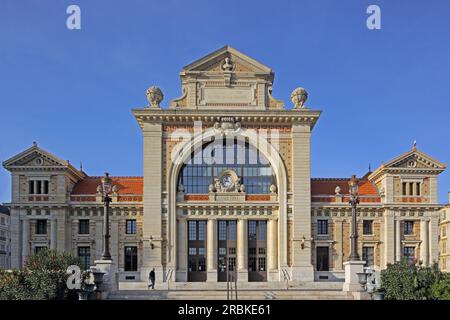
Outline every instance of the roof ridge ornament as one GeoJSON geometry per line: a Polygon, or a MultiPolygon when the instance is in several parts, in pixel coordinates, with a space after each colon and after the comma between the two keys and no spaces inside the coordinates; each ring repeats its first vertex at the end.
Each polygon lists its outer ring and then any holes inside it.
{"type": "Polygon", "coordinates": [[[417,150],[417,142],[415,139],[413,142],[413,148],[411,149],[416,150],[417,150]]]}
{"type": "Polygon", "coordinates": [[[225,84],[227,87],[231,86],[231,82],[232,74],[235,68],[235,66],[234,62],[232,62],[230,57],[228,55],[226,58],[225,56],[224,62],[221,66],[223,73],[225,84]]]}
{"type": "Polygon", "coordinates": [[[225,57],[224,62],[221,67],[222,67],[222,70],[225,71],[232,72],[234,68],[235,65],[234,64],[231,60],[229,56],[225,57]]]}
{"type": "Polygon", "coordinates": [[[307,90],[301,87],[297,87],[297,88],[293,90],[290,97],[292,102],[294,105],[294,109],[301,109],[306,108],[304,105],[307,99],[308,99],[308,95],[307,90]]]}

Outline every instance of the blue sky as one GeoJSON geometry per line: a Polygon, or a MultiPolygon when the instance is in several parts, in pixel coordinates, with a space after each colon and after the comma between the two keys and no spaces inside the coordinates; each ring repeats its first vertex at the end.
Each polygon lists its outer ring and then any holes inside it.
{"type": "MultiPolygon", "coordinates": [[[[142,175],[142,140],[139,128],[130,110],[146,105],[145,90],[150,85],[159,85],[165,94],[164,106],[181,93],[178,74],[183,66],[227,44],[268,65],[276,72],[273,95],[289,104],[289,93],[297,86],[306,87],[310,95],[307,105],[324,111],[313,132],[312,145],[312,177],[344,177],[352,174],[363,175],[371,162],[373,168],[410,149],[415,139],[422,151],[445,163],[450,161],[449,133],[450,105],[450,1],[313,0],[279,1],[145,1],[141,0],[113,1],[88,0],[54,1],[2,0],[0,4],[0,157],[2,161],[29,147],[36,140],[42,147],[77,166],[82,160],[84,169],[89,175],[101,175],[106,169],[113,175],[142,175]],[[371,3],[381,6],[382,30],[368,30],[366,26],[366,9],[371,3]],[[66,25],[66,7],[74,3],[81,7],[81,30],[67,30],[66,25]]],[[[0,169],[0,202],[10,201],[10,178],[6,170],[0,169]]],[[[450,189],[449,172],[440,175],[439,189],[441,202],[446,202],[450,189]]]]}

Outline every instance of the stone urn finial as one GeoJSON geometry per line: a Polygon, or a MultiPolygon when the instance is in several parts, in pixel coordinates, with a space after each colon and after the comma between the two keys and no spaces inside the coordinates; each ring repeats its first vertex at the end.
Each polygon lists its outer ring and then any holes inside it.
{"type": "Polygon", "coordinates": [[[164,96],[160,88],[156,86],[151,86],[147,89],[146,93],[147,99],[149,102],[151,107],[160,107],[160,102],[163,100],[164,96]]]}
{"type": "Polygon", "coordinates": [[[335,194],[338,195],[340,195],[341,190],[340,186],[336,186],[335,190],[335,194]]]}
{"type": "Polygon", "coordinates": [[[291,94],[291,100],[294,105],[294,109],[304,108],[304,105],[308,97],[308,95],[307,91],[303,88],[301,87],[297,87],[299,88],[294,89],[292,93],[291,94]]]}

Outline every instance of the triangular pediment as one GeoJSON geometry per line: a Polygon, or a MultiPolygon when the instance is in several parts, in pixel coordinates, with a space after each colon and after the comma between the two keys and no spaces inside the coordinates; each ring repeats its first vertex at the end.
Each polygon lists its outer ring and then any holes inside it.
{"type": "Polygon", "coordinates": [[[227,67],[224,67],[225,59],[229,57],[230,65],[229,69],[236,73],[255,73],[270,74],[272,73],[272,69],[237,50],[227,45],[199,59],[184,67],[182,72],[221,72],[227,67]]]}
{"type": "Polygon", "coordinates": [[[34,144],[32,147],[3,162],[3,166],[7,169],[12,169],[15,167],[53,167],[57,166],[66,167],[69,165],[68,161],[59,158],[34,144]]]}
{"type": "Polygon", "coordinates": [[[385,164],[383,168],[388,168],[409,169],[413,170],[416,169],[421,170],[425,169],[436,170],[444,170],[446,167],[446,165],[442,163],[420,151],[415,148],[399,156],[385,164]]]}

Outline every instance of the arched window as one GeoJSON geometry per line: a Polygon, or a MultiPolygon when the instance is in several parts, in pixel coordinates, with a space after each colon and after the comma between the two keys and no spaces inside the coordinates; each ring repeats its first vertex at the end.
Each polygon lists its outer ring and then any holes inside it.
{"type": "Polygon", "coordinates": [[[185,194],[207,194],[209,191],[209,187],[220,174],[225,170],[233,170],[240,179],[240,183],[245,185],[245,192],[249,194],[266,194],[270,193],[270,187],[272,184],[276,185],[274,174],[269,162],[264,155],[246,141],[234,137],[230,139],[221,139],[204,144],[202,148],[194,152],[180,171],[178,183],[183,185],[185,194]]]}

